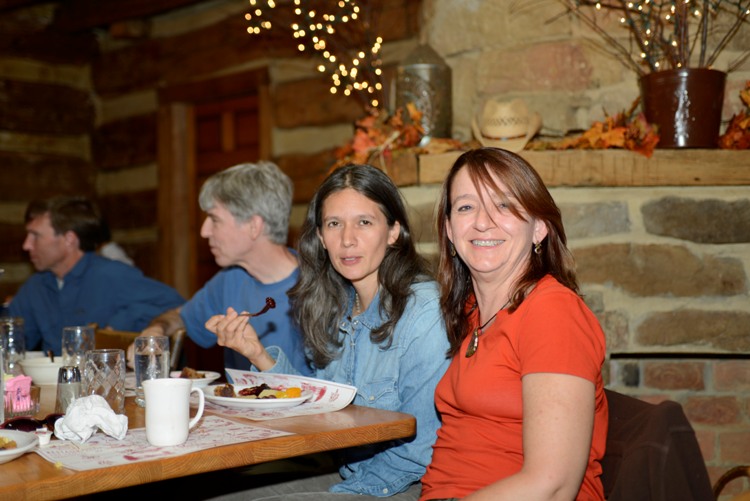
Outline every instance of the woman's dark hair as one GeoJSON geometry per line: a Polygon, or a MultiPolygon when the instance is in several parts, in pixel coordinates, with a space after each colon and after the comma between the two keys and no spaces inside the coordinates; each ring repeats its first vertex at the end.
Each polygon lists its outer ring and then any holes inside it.
{"type": "Polygon", "coordinates": [[[32,219],[48,213],[51,225],[57,235],[62,235],[69,231],[73,231],[78,237],[80,250],[87,252],[94,251],[101,238],[101,219],[99,210],[94,202],[85,197],[79,196],[57,196],[49,199],[32,201],[26,209],[25,220],[28,224],[32,219]]]}
{"type": "Polygon", "coordinates": [[[347,165],[332,172],[320,186],[309,205],[306,218],[301,230],[298,246],[300,275],[297,283],[289,292],[291,307],[295,320],[303,333],[307,347],[311,350],[313,362],[317,367],[324,367],[337,356],[342,344],[339,338],[339,323],[348,310],[351,294],[351,283],[334,269],[328,255],[319,238],[318,233],[322,226],[322,208],[328,196],[346,189],[352,189],[378,204],[390,228],[398,221],[400,230],[397,240],[388,247],[378,270],[381,314],[387,315],[387,322],[370,333],[373,344],[390,345],[393,330],[404,311],[413,283],[428,279],[427,263],[417,252],[413,243],[404,202],[397,188],[386,174],[374,167],[367,165],[347,165]]]}
{"type": "MultiPolygon", "coordinates": [[[[446,232],[452,209],[450,195],[454,180],[459,171],[466,169],[473,183],[481,193],[480,187],[485,187],[507,203],[508,196],[512,196],[530,217],[543,222],[547,229],[547,235],[541,243],[541,252],[535,253],[532,246],[528,249],[529,257],[527,268],[511,288],[509,311],[514,312],[542,277],[549,274],[578,294],[578,288],[573,257],[566,245],[566,239],[560,211],[538,173],[520,156],[506,150],[486,147],[465,152],[454,163],[444,182],[439,203],[437,224],[440,255],[438,269],[441,287],[441,307],[445,320],[450,346],[450,355],[455,354],[468,333],[468,317],[467,302],[473,293],[473,285],[468,267],[458,256],[451,256],[451,244],[446,232]],[[501,192],[493,176],[507,188],[508,194],[501,192]]],[[[524,219],[518,209],[509,203],[509,210],[518,217],[524,219]]]]}

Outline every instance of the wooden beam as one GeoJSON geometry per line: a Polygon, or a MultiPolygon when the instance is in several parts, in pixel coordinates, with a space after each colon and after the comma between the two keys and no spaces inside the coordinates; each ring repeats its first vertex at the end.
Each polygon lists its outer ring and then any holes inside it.
{"type": "Polygon", "coordinates": [[[0,12],[20,8],[27,7],[38,4],[45,3],[49,3],[49,0],[0,0],[0,12]]]}
{"type": "Polygon", "coordinates": [[[29,82],[5,79],[0,87],[0,129],[29,133],[54,134],[86,134],[92,131],[95,115],[94,105],[88,93],[64,85],[29,82]]]}
{"type": "Polygon", "coordinates": [[[245,30],[246,21],[239,16],[233,16],[222,21],[186,34],[146,41],[104,54],[92,65],[92,77],[96,91],[101,96],[115,95],[158,86],[166,87],[187,83],[222,70],[244,64],[255,59],[291,57],[297,53],[292,42],[274,36],[251,37],[245,30]]]}
{"type": "MultiPolygon", "coordinates": [[[[97,95],[104,97],[160,86],[168,87],[192,81],[228,68],[239,66],[258,59],[274,59],[300,57],[294,39],[282,29],[270,31],[258,36],[247,35],[247,23],[241,15],[233,15],[221,21],[188,33],[140,42],[121,49],[104,53],[92,66],[92,77],[97,95]]],[[[402,0],[379,0],[383,10],[372,9],[378,24],[372,31],[383,37],[386,42],[411,38],[417,31],[417,16],[413,11],[420,2],[406,2],[402,0]]]]}
{"type": "Polygon", "coordinates": [[[98,204],[102,213],[112,230],[119,230],[141,228],[149,228],[154,226],[157,212],[157,190],[145,190],[145,191],[121,193],[102,196],[98,197],[98,204]]]}
{"type": "MultiPolygon", "coordinates": [[[[22,249],[22,245],[26,236],[25,226],[22,220],[18,224],[0,223],[0,233],[3,237],[0,241],[0,263],[5,263],[9,262],[18,263],[26,262],[26,254],[22,249]]],[[[2,302],[3,297],[0,295],[0,302],[2,302]]]]}
{"type": "Polygon", "coordinates": [[[59,194],[75,194],[91,196],[95,193],[95,170],[92,164],[79,158],[35,153],[22,153],[0,152],[0,186],[4,187],[2,198],[3,202],[27,202],[33,199],[47,197],[59,194]]]}
{"type": "Polygon", "coordinates": [[[0,8],[0,53],[5,57],[22,57],[50,63],[87,64],[99,54],[98,42],[93,32],[65,33],[50,29],[48,17],[52,15],[52,9],[44,6],[31,12],[29,8],[4,11],[0,8]]]}
{"type": "MultiPolygon", "coordinates": [[[[569,186],[586,187],[620,186],[625,187],[648,186],[727,186],[750,185],[750,151],[657,149],[651,159],[628,150],[613,150],[525,151],[520,153],[538,172],[549,187],[569,186]]],[[[442,183],[455,160],[462,152],[452,152],[439,155],[422,155],[419,159],[419,178],[421,184],[442,183]]]]}
{"type": "Polygon", "coordinates": [[[156,161],[157,153],[156,139],[157,133],[157,113],[152,114],[140,115],[105,124],[96,130],[92,137],[92,150],[94,161],[100,170],[111,170],[131,166],[151,163],[156,161]]]}
{"type": "Polygon", "coordinates": [[[191,226],[197,195],[191,181],[195,175],[195,154],[184,146],[194,144],[193,115],[193,108],[190,104],[176,103],[168,103],[160,106],[158,116],[158,136],[159,186],[163,188],[158,191],[159,261],[159,274],[156,278],[171,285],[185,297],[190,297],[194,291],[192,285],[195,280],[195,268],[190,264],[195,262],[196,249],[190,244],[191,226]]]}
{"type": "Polygon", "coordinates": [[[80,31],[112,24],[117,22],[151,16],[175,9],[183,8],[200,3],[205,3],[205,0],[68,0],[60,3],[53,25],[56,29],[71,32],[80,31]]]}
{"type": "Polygon", "coordinates": [[[294,187],[293,202],[296,204],[308,203],[312,198],[315,192],[318,188],[329,172],[336,159],[334,154],[334,150],[332,149],[310,154],[287,154],[274,159],[280,169],[288,175],[293,181],[294,187]]]}
{"type": "Polygon", "coordinates": [[[194,104],[215,101],[219,95],[222,99],[229,99],[233,97],[246,96],[250,90],[269,83],[269,77],[267,68],[261,68],[227,75],[219,77],[160,88],[158,92],[158,99],[161,104],[176,102],[189,102],[194,104]]]}

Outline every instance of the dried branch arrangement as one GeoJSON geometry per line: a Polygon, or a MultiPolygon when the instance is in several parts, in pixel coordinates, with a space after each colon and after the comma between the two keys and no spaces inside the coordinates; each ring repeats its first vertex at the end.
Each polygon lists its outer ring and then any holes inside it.
{"type": "MultiPolygon", "coordinates": [[[[748,30],[750,11],[750,0],[684,0],[668,1],[648,0],[638,1],[616,0],[595,1],[589,0],[557,0],[574,16],[603,39],[613,52],[616,58],[639,75],[661,70],[695,67],[711,67],[733,38],[743,29],[748,30]],[[627,42],[620,34],[607,29],[601,21],[603,13],[613,11],[620,16],[620,26],[628,33],[627,42]]],[[[746,50],[729,66],[728,71],[734,69],[750,55],[750,50],[746,50]]]]}

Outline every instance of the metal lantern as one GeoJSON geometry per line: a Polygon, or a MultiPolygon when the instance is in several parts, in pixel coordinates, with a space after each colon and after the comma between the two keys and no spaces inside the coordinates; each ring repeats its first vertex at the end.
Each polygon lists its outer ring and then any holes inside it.
{"type": "Polygon", "coordinates": [[[422,114],[421,124],[425,134],[422,144],[426,144],[432,137],[441,138],[451,137],[452,111],[451,69],[439,55],[428,45],[420,45],[406,57],[397,69],[396,94],[396,103],[397,109],[403,107],[412,102],[422,114]]]}

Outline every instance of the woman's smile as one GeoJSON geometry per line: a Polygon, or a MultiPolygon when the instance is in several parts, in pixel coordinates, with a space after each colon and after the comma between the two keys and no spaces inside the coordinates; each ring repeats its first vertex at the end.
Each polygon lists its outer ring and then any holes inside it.
{"type": "Polygon", "coordinates": [[[471,243],[476,246],[481,247],[493,247],[501,245],[503,242],[503,240],[471,240],[471,243]]]}

